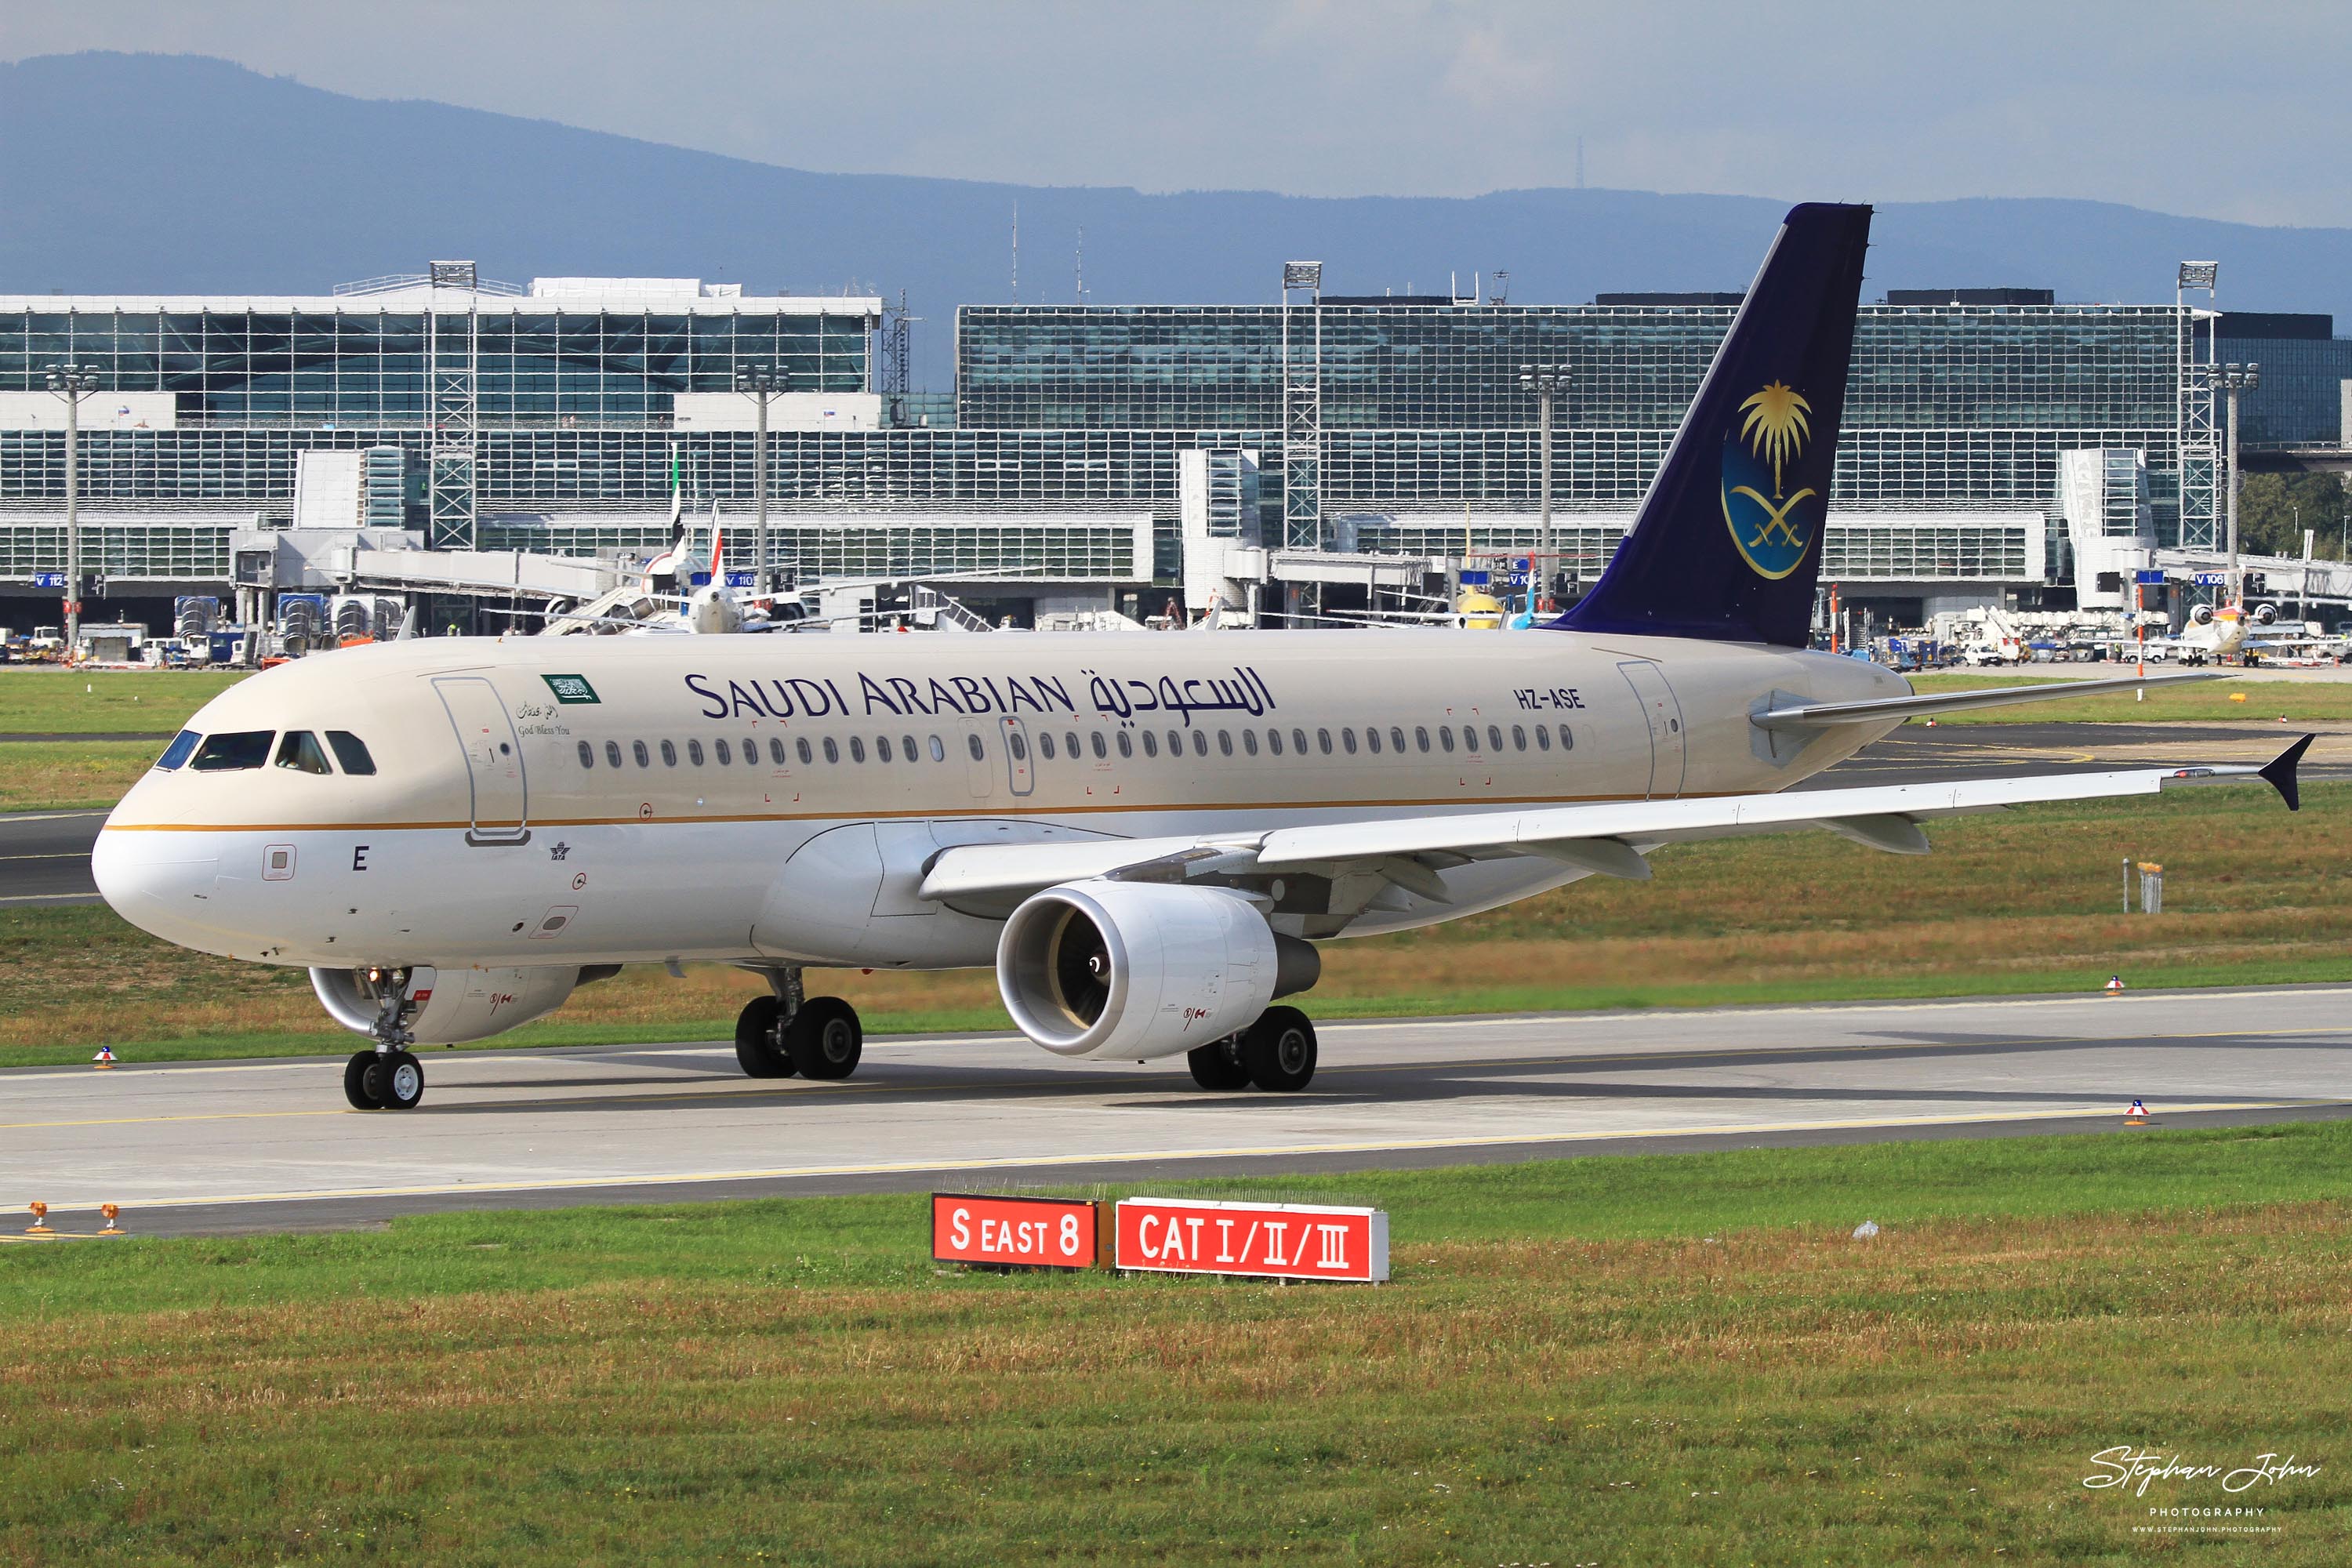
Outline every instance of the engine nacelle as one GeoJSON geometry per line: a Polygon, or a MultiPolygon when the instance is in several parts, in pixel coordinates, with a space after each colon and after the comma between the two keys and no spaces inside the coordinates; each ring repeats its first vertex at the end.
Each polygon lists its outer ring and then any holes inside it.
{"type": "Polygon", "coordinates": [[[2252,617],[2256,624],[2267,626],[2276,623],[2277,610],[2275,605],[2264,603],[2252,607],[2252,617]]]}
{"type": "Polygon", "coordinates": [[[1308,988],[1319,975],[1319,956],[1309,942],[1276,934],[1255,905],[1237,893],[1216,889],[1090,879],[1045,889],[1018,906],[1007,921],[998,945],[997,972],[1001,995],[1014,1022],[1030,1039],[1060,1056],[1147,1059],[1185,1052],[1250,1026],[1274,997],[1308,988]]]}
{"type": "Polygon", "coordinates": [[[2200,604],[2191,607],[2188,616],[2189,623],[2200,627],[2210,625],[2215,617],[2212,605],[2200,604]]]}
{"type": "MultiPolygon", "coordinates": [[[[579,984],[609,976],[618,966],[535,966],[437,970],[423,965],[408,971],[403,993],[402,1025],[421,1045],[457,1044],[488,1037],[541,1017],[563,1004],[579,984]]],[[[348,1028],[362,1034],[372,1031],[379,1011],[373,989],[364,970],[314,968],[310,971],[316,994],[332,1018],[348,1028]]]]}

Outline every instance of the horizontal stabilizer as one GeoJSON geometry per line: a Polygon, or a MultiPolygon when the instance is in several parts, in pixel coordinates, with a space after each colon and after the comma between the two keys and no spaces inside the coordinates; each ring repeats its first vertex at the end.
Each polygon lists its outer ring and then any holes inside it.
{"type": "Polygon", "coordinates": [[[1917,693],[1903,697],[1776,708],[1753,715],[1752,722],[1767,730],[1808,730],[1844,723],[1896,721],[1966,710],[2048,701],[2223,678],[2221,671],[2191,671],[2154,675],[1978,689],[1952,692],[1917,693]]]}

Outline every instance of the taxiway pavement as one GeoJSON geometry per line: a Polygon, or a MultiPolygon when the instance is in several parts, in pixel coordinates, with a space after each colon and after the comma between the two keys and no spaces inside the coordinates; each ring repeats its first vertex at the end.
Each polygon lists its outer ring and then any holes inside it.
{"type": "Polygon", "coordinates": [[[47,1202],[68,1230],[96,1230],[98,1204],[118,1202],[133,1234],[347,1227],[432,1210],[1362,1169],[1708,1147],[2115,1129],[2136,1095],[2167,1125],[2352,1116],[2351,988],[2335,986],[1630,1014],[1332,1022],[1321,1026],[1321,1070],[1301,1095],[1198,1091],[1179,1059],[1149,1065],[1060,1063],[1013,1036],[872,1040],[857,1076],[843,1083],[745,1079],[725,1043],[426,1054],[427,1096],[415,1111],[357,1112],[342,1102],[340,1058],[0,1070],[0,1203],[47,1202]]]}

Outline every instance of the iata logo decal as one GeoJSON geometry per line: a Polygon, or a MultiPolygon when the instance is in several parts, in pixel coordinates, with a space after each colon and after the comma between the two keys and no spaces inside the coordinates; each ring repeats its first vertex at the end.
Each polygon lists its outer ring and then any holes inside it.
{"type": "Polygon", "coordinates": [[[1810,405],[1799,392],[1775,380],[1739,405],[1744,417],[1739,429],[1724,442],[1722,465],[1722,501],[1727,522],[1740,553],[1760,576],[1777,580],[1790,575],[1802,561],[1825,516],[1825,498],[1811,486],[1787,491],[1783,473],[1801,458],[1810,437],[1810,405]]]}

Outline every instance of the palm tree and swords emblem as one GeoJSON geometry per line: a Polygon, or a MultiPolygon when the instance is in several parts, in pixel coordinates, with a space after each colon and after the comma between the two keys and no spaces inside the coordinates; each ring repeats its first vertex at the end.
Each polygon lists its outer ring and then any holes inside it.
{"type": "Polygon", "coordinates": [[[1809,521],[1795,514],[1800,504],[1819,495],[1810,485],[1787,495],[1783,480],[1785,468],[1800,458],[1810,437],[1810,405],[1801,393],[1776,379],[1739,404],[1742,421],[1737,435],[1726,442],[1724,505],[1727,521],[1744,557],[1760,574],[1772,578],[1787,576],[1801,561],[1811,539],[1810,528],[1801,532],[1799,524],[1809,521]],[[1735,517],[1733,504],[1736,497],[1752,503],[1759,516],[1735,517]],[[1771,495],[1768,498],[1760,489],[1765,465],[1769,467],[1771,495]]]}

